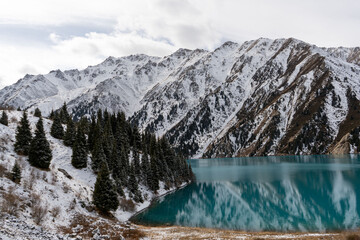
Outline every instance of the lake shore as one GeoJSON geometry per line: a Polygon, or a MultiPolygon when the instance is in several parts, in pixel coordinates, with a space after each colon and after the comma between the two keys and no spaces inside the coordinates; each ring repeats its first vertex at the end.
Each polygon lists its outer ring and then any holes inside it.
{"type": "Polygon", "coordinates": [[[243,231],[229,230],[206,228],[189,227],[175,226],[160,226],[154,227],[132,224],[136,229],[144,233],[144,235],[150,239],[195,239],[193,240],[202,239],[258,239],[256,240],[265,239],[302,239],[307,240],[324,239],[348,240],[353,239],[355,240],[360,239],[360,229],[355,230],[351,231],[350,230],[338,232],[330,232],[326,233],[320,232],[292,232],[288,233],[284,232],[249,232],[243,231]]]}

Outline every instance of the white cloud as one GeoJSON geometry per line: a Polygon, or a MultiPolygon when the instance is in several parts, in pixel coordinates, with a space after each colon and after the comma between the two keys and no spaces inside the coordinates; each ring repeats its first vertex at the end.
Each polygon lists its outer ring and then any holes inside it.
{"type": "Polygon", "coordinates": [[[360,8],[360,2],[355,0],[344,0],[340,2],[335,0],[306,0],[299,2],[284,0],[173,0],[104,0],[100,1],[92,0],[36,0],[32,1],[20,0],[0,1],[0,31],[4,27],[0,35],[10,27],[19,25],[35,29],[34,26],[41,26],[42,31],[48,32],[44,36],[44,41],[38,44],[34,44],[43,34],[34,34],[34,39],[26,44],[23,39],[31,39],[31,31],[27,31],[26,35],[17,34],[11,41],[0,40],[0,65],[2,70],[0,74],[0,84],[11,84],[27,73],[46,73],[53,69],[83,68],[98,63],[110,55],[116,57],[138,53],[161,56],[168,54],[180,48],[202,48],[213,49],[226,40],[240,42],[261,37],[277,38],[282,37],[295,37],[322,46],[360,46],[360,16],[358,12],[360,8]],[[58,29],[65,26],[70,29],[74,26],[70,34],[56,32],[58,29]],[[82,31],[78,34],[72,34],[82,26],[82,31]],[[101,28],[108,29],[102,32],[101,28]],[[13,39],[18,38],[18,42],[13,39]]]}

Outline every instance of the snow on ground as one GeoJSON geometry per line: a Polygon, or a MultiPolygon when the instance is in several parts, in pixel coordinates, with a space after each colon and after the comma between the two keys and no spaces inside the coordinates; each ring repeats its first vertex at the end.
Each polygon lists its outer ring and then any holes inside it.
{"type": "MultiPolygon", "coordinates": [[[[80,170],[74,168],[71,164],[71,158],[72,152],[71,148],[64,146],[61,140],[55,139],[49,134],[52,123],[52,120],[44,119],[44,128],[46,132],[48,140],[51,146],[53,157],[49,171],[43,171],[33,167],[29,164],[26,157],[17,155],[14,151],[13,146],[15,142],[15,135],[17,124],[20,120],[23,113],[19,111],[7,111],[9,119],[9,126],[0,125],[0,164],[10,172],[16,160],[20,164],[22,178],[20,184],[16,184],[7,178],[0,176],[0,202],[1,204],[9,192],[19,197],[21,208],[15,222],[13,221],[13,217],[8,220],[9,216],[0,218],[0,239],[6,239],[5,236],[17,235],[16,229],[11,232],[9,229],[16,228],[16,220],[21,222],[22,229],[32,228],[37,229],[37,225],[33,220],[31,207],[34,201],[40,201],[40,205],[46,208],[47,213],[41,223],[41,231],[48,231],[51,236],[57,232],[59,227],[68,227],[73,221],[76,216],[83,215],[95,219],[100,216],[94,211],[91,203],[92,199],[92,192],[96,180],[96,176],[89,167],[80,170]],[[70,179],[63,173],[63,169],[72,178],[70,179]]],[[[146,196],[144,203],[136,204],[133,212],[125,211],[120,207],[113,214],[120,224],[126,221],[135,213],[149,206],[155,195],[145,187],[140,185],[140,189],[143,196],[146,196]]],[[[33,134],[34,133],[38,119],[29,113],[28,117],[33,134]]],[[[159,196],[175,189],[164,190],[164,184],[160,182],[159,196]]],[[[21,230],[22,234],[26,234],[27,230],[21,230]]],[[[44,237],[40,239],[56,239],[51,237],[48,238],[44,237]]],[[[36,232],[34,239],[40,234],[36,232]]],[[[126,189],[124,193],[128,196],[126,189]]],[[[88,166],[90,166],[90,156],[89,161],[88,166]]]]}

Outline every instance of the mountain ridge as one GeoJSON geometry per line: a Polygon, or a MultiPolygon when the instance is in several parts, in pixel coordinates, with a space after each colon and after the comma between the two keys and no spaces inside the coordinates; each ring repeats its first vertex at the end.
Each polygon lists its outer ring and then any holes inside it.
{"type": "Polygon", "coordinates": [[[123,111],[140,127],[168,137],[171,143],[186,155],[196,157],[222,157],[284,154],[317,154],[334,152],[334,148],[345,153],[357,152],[358,147],[350,143],[351,131],[360,126],[357,109],[360,97],[360,48],[321,48],[293,38],[274,40],[262,38],[238,44],[233,42],[226,42],[213,51],[180,49],[166,57],[154,57],[141,54],[118,58],[110,57],[98,65],[90,66],[84,70],[52,71],[46,75],[26,76],[13,85],[0,89],[0,105],[13,105],[33,109],[38,106],[44,113],[60,107],[66,101],[74,117],[89,116],[99,108],[114,111],[123,111]]]}

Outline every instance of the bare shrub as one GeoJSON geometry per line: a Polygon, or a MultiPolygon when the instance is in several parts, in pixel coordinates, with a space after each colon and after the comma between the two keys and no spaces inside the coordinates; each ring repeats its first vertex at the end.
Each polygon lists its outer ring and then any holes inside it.
{"type": "Polygon", "coordinates": [[[358,235],[353,234],[353,235],[346,236],[348,237],[345,239],[350,240],[360,240],[360,236],[358,235]]]}
{"type": "Polygon", "coordinates": [[[41,203],[41,199],[40,195],[35,193],[31,193],[30,198],[31,206],[40,205],[41,203]]]}
{"type": "Polygon", "coordinates": [[[61,208],[58,206],[54,206],[56,207],[53,207],[51,211],[51,215],[53,218],[57,218],[61,211],[61,208]]]}
{"type": "Polygon", "coordinates": [[[1,164],[0,165],[0,177],[4,177],[7,171],[7,169],[5,165],[1,164]]]}
{"type": "Polygon", "coordinates": [[[120,200],[119,206],[125,211],[127,211],[131,212],[135,211],[135,206],[134,202],[130,199],[123,199],[125,198],[121,199],[120,200]]]}
{"type": "Polygon", "coordinates": [[[70,190],[71,189],[68,184],[64,182],[62,188],[64,192],[64,193],[68,193],[70,190]]]}
{"type": "Polygon", "coordinates": [[[16,117],[14,115],[12,118],[11,116],[10,122],[13,123],[18,123],[18,121],[16,117]]]}
{"type": "Polygon", "coordinates": [[[76,206],[76,199],[74,198],[72,202],[71,202],[69,206],[69,210],[74,210],[74,209],[76,206]]]}
{"type": "Polygon", "coordinates": [[[18,212],[20,208],[21,200],[14,192],[13,194],[13,190],[9,189],[9,192],[3,194],[3,200],[0,207],[1,209],[1,213],[7,213],[14,216],[18,216],[18,212]]]}
{"type": "Polygon", "coordinates": [[[45,173],[44,171],[42,177],[43,181],[48,182],[47,175],[46,171],[45,173]]]}
{"type": "Polygon", "coordinates": [[[32,190],[32,187],[29,181],[27,180],[29,179],[25,179],[21,182],[23,187],[25,190],[32,190]]]}
{"type": "Polygon", "coordinates": [[[51,180],[51,184],[54,185],[56,184],[58,180],[57,175],[53,172],[51,172],[51,176],[52,176],[51,180]]]}
{"type": "Polygon", "coordinates": [[[41,197],[40,195],[35,193],[31,193],[30,198],[32,215],[34,222],[39,225],[44,219],[48,211],[48,209],[47,204],[42,204],[41,197]]]}
{"type": "Polygon", "coordinates": [[[36,171],[36,176],[35,177],[36,179],[40,179],[41,177],[41,172],[40,171],[36,171]]]}
{"type": "Polygon", "coordinates": [[[11,111],[15,110],[15,107],[6,105],[0,105],[0,110],[6,110],[11,111]]]}
{"type": "Polygon", "coordinates": [[[32,209],[32,215],[34,222],[38,225],[43,221],[48,211],[47,205],[42,206],[39,204],[32,206],[31,211],[32,209]]]}
{"type": "Polygon", "coordinates": [[[8,135],[4,135],[0,137],[0,145],[3,146],[7,145],[8,144],[10,140],[10,136],[8,135]]]}

